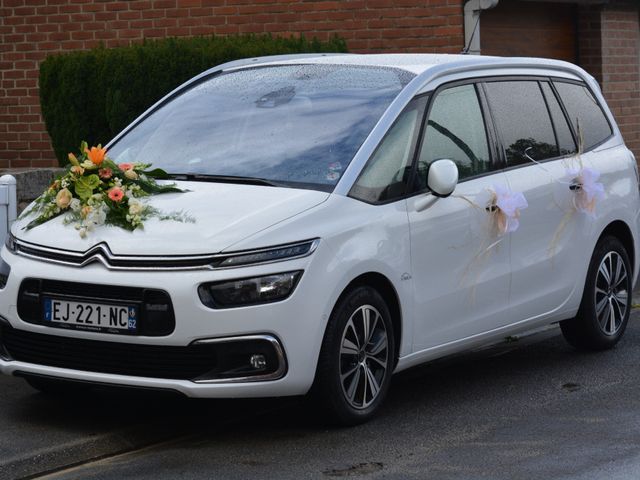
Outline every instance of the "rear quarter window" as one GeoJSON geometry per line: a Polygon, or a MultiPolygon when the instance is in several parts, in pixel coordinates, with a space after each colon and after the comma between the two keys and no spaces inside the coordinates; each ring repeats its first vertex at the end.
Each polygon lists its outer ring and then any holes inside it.
{"type": "Polygon", "coordinates": [[[588,88],[583,84],[578,84],[555,81],[554,84],[558,92],[576,132],[577,132],[579,123],[584,139],[584,149],[588,150],[601,143],[612,135],[612,129],[607,119],[601,106],[588,88]]]}

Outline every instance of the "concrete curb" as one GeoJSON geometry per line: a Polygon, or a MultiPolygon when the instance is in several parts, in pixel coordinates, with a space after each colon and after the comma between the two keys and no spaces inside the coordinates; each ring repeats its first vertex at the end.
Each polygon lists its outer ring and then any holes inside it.
{"type": "Polygon", "coordinates": [[[32,478],[59,470],[102,458],[120,454],[179,437],[188,430],[178,432],[175,428],[150,426],[139,426],[86,438],[80,438],[76,441],[70,442],[31,452],[27,452],[22,456],[0,460],[0,480],[11,480],[32,478]]]}

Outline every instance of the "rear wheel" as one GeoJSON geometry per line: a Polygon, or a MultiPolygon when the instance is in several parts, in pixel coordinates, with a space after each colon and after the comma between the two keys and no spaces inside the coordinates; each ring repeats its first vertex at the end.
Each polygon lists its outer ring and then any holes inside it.
{"type": "Polygon", "coordinates": [[[623,244],[616,237],[607,236],[598,241],[590,263],[580,308],[575,318],[560,323],[563,335],[568,342],[576,348],[588,350],[601,350],[611,348],[620,340],[626,328],[631,308],[632,270],[627,252],[623,244]]]}
{"type": "Polygon", "coordinates": [[[347,293],[339,302],[330,318],[324,338],[312,395],[332,421],[344,425],[353,425],[365,422],[374,416],[385,398],[394,366],[395,354],[394,334],[389,309],[380,294],[373,287],[361,286],[347,293]]]}

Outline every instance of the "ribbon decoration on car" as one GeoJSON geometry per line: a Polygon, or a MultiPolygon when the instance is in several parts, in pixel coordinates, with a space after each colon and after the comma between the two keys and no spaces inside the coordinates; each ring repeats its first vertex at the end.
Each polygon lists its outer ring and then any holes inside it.
{"type": "Polygon", "coordinates": [[[513,192],[501,185],[494,185],[490,195],[492,195],[487,210],[493,217],[494,226],[498,236],[502,236],[508,233],[515,232],[519,227],[520,212],[528,207],[528,203],[522,192],[513,192]]]}
{"type": "Polygon", "coordinates": [[[573,206],[576,211],[584,213],[595,219],[595,212],[596,202],[604,199],[605,194],[604,185],[596,180],[600,178],[600,173],[593,169],[586,167],[579,168],[581,169],[571,168],[567,169],[567,175],[570,179],[570,189],[574,192],[573,201],[573,206]]]}

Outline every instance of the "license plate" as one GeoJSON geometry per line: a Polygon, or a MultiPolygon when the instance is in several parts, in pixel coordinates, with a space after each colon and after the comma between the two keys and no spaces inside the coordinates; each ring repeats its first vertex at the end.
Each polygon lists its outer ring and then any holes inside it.
{"type": "Polygon", "coordinates": [[[44,320],[54,326],[103,332],[122,333],[135,333],[137,326],[137,307],[130,305],[106,304],[87,302],[69,301],[55,298],[44,298],[44,320]]]}

